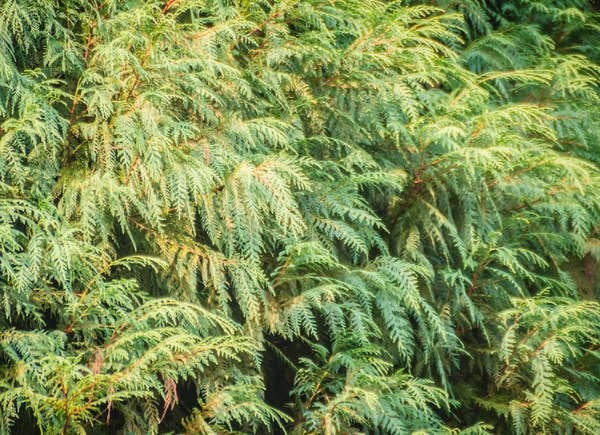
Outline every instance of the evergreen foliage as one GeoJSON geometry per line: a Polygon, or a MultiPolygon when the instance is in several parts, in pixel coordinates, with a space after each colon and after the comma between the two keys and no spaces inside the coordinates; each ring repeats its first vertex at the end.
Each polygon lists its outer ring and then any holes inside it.
{"type": "Polygon", "coordinates": [[[377,434],[600,433],[600,286],[597,271],[600,249],[600,10],[593,0],[548,0],[388,1],[376,0],[6,0],[0,3],[0,433],[206,433],[377,434]]]}

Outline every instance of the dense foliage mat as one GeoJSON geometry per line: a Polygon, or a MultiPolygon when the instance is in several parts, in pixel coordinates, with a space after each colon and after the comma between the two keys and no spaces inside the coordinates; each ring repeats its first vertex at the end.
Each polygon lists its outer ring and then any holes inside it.
{"type": "Polygon", "coordinates": [[[600,17],[597,3],[581,0],[365,1],[361,0],[3,0],[0,5],[0,433],[292,433],[296,434],[517,433],[600,433],[600,292],[597,270],[600,252],[600,17]]]}

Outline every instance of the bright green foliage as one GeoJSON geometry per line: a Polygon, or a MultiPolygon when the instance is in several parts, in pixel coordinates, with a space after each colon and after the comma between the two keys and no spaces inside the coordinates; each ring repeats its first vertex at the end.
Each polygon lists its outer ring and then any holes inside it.
{"type": "Polygon", "coordinates": [[[600,14],[594,2],[579,0],[378,1],[374,0],[6,0],[0,6],[0,432],[79,433],[292,433],[296,434],[517,433],[600,433],[600,310],[596,269],[600,256],[600,14]]]}
{"type": "Polygon", "coordinates": [[[431,407],[443,407],[448,404],[447,394],[441,389],[432,386],[430,381],[419,380],[400,372],[390,373],[390,364],[379,357],[381,352],[376,346],[362,345],[353,336],[338,339],[330,356],[325,348],[315,345],[312,349],[320,360],[314,361],[307,358],[301,358],[301,368],[296,372],[295,387],[292,391],[292,396],[300,398],[304,422],[293,431],[300,433],[336,433],[356,425],[387,433],[410,433],[424,430],[438,432],[443,428],[442,423],[432,411],[431,407]]]}

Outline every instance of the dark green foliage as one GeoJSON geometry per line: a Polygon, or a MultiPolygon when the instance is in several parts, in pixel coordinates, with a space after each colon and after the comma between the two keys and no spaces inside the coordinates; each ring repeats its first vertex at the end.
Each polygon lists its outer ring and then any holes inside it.
{"type": "Polygon", "coordinates": [[[81,433],[292,433],[296,434],[517,433],[600,433],[600,309],[595,269],[600,258],[600,25],[598,7],[585,0],[436,1],[316,0],[249,1],[183,0],[6,0],[0,8],[0,432],[81,433]]]}

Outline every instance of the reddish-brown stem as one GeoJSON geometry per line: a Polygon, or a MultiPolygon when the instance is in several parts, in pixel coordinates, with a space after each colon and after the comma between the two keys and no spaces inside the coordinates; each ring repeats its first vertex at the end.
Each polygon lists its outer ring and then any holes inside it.
{"type": "Polygon", "coordinates": [[[168,0],[165,4],[163,8],[162,9],[162,13],[165,14],[170,8],[174,6],[174,4],[179,0],[168,0]]]}
{"type": "Polygon", "coordinates": [[[133,162],[130,167],[126,176],[124,183],[126,185],[128,184],[133,171],[139,160],[139,155],[136,155],[133,162]]]}

